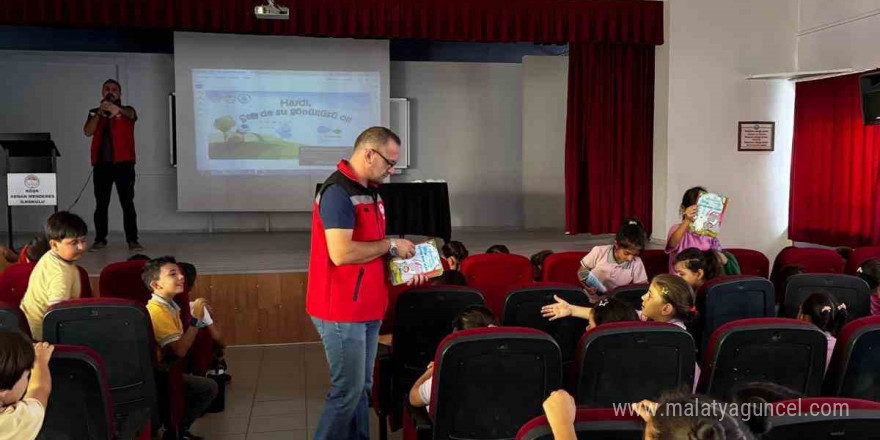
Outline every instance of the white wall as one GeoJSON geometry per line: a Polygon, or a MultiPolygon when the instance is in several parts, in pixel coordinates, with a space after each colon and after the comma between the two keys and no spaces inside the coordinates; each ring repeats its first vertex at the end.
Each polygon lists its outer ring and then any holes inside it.
{"type": "Polygon", "coordinates": [[[411,99],[411,166],[403,175],[394,177],[393,181],[409,181],[421,179],[444,179],[448,181],[453,227],[521,228],[523,224],[522,181],[522,78],[520,64],[420,62],[392,62],[391,67],[391,92],[393,97],[411,99]]]}
{"type": "MultiPolygon", "coordinates": [[[[678,221],[678,209],[682,193],[691,186],[703,185],[730,198],[729,211],[720,238],[724,246],[755,248],[773,257],[780,248],[786,245],[792,126],[793,122],[793,84],[783,81],[748,81],[744,78],[751,74],[794,70],[798,13],[798,0],[743,0],[732,2],[697,0],[672,0],[669,4],[668,60],[657,63],[668,62],[668,95],[667,100],[665,210],[662,219],[655,218],[655,235],[664,238],[669,227],[678,221]],[[775,152],[737,152],[737,122],[742,120],[761,120],[776,121],[775,152]]],[[[664,107],[663,94],[657,93],[658,107],[664,107]]],[[[663,166],[655,164],[655,173],[663,166]]],[[[654,129],[662,136],[663,129],[654,129]]]]}
{"type": "Polygon", "coordinates": [[[798,31],[798,61],[800,70],[812,70],[846,68],[852,68],[858,70],[880,67],[880,51],[876,47],[880,39],[880,0],[800,0],[800,23],[798,31]]]}
{"type": "Polygon", "coordinates": [[[526,56],[522,62],[522,186],[524,217],[524,228],[529,229],[564,229],[565,222],[564,175],[566,118],[567,108],[568,57],[526,56]]]}

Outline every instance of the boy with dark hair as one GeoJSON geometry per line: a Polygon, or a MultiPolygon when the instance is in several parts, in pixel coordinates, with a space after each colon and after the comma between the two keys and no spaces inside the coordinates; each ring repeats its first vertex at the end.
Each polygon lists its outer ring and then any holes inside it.
{"type": "Polygon", "coordinates": [[[49,369],[49,363],[54,347],[45,342],[32,344],[18,331],[0,331],[0,440],[32,440],[36,438],[42,426],[49,396],[51,392],[51,377],[49,369]]]}
{"type": "Polygon", "coordinates": [[[34,340],[42,340],[43,317],[50,306],[60,302],[79,298],[81,293],[81,280],[78,267],[74,262],[81,258],[86,251],[88,229],[85,222],[77,215],[66,211],[59,211],[48,218],[45,230],[49,243],[49,251],[42,256],[31,274],[26,292],[21,302],[20,307],[28,321],[34,340]]]}
{"type": "MultiPolygon", "coordinates": [[[[147,304],[157,344],[160,348],[159,357],[170,354],[180,358],[184,358],[196,339],[199,329],[209,326],[204,321],[207,303],[202,297],[193,301],[191,325],[184,331],[180,315],[180,308],[174,301],[174,297],[184,292],[185,288],[184,275],[174,257],[166,256],[150,260],[142,269],[142,279],[145,285],[152,293],[152,297],[147,304]]],[[[181,423],[180,439],[185,440],[201,438],[189,433],[189,428],[194,421],[203,415],[218,393],[217,382],[207,378],[187,374],[183,376],[185,407],[184,418],[181,423]]]]}

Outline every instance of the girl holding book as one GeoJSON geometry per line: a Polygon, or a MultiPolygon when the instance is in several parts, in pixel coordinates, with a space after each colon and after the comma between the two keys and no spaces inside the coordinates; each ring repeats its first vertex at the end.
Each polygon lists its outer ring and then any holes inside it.
{"type": "MultiPolygon", "coordinates": [[[[647,237],[641,222],[635,218],[626,218],[618,229],[613,244],[594,247],[581,261],[581,271],[588,269],[609,292],[617,287],[632,284],[647,283],[648,279],[644,265],[639,255],[646,245],[647,237]]],[[[585,290],[590,299],[594,303],[600,299],[595,287],[585,286],[585,290]]]]}
{"type": "Polygon", "coordinates": [[[701,193],[707,192],[705,188],[699,186],[688,189],[684,194],[680,208],[683,221],[672,226],[668,234],[665,250],[669,257],[669,273],[675,274],[675,257],[685,249],[694,248],[704,251],[712,251],[722,266],[727,265],[727,257],[723,254],[720,242],[716,237],[706,236],[693,233],[690,229],[697,212],[697,201],[701,193]]]}

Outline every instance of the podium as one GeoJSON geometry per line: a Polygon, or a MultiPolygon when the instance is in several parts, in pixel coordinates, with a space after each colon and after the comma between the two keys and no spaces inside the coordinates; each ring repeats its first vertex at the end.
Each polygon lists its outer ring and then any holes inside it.
{"type": "Polygon", "coordinates": [[[8,247],[14,251],[14,238],[12,210],[13,206],[36,207],[45,207],[52,206],[57,213],[56,158],[60,155],[49,133],[0,133],[0,145],[6,154],[8,247]]]}

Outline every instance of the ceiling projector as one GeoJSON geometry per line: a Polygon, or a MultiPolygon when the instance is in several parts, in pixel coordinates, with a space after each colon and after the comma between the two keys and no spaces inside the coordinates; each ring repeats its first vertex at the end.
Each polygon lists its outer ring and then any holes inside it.
{"type": "Polygon", "coordinates": [[[290,16],[289,8],[276,5],[275,0],[267,0],[267,4],[253,7],[256,18],[261,19],[288,20],[290,16]]]}

